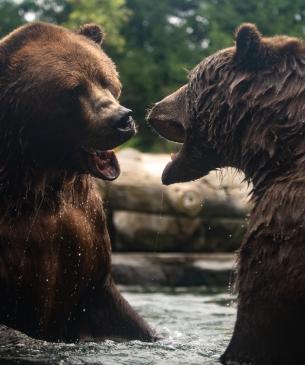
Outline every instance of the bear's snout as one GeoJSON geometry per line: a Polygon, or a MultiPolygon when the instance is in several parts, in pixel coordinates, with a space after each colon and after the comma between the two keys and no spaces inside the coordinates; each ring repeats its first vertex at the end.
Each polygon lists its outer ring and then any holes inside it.
{"type": "Polygon", "coordinates": [[[122,106],[121,106],[118,111],[112,118],[110,124],[112,128],[121,133],[132,133],[133,136],[136,132],[136,130],[135,123],[132,117],[132,110],[126,108],[122,106]]]}
{"type": "Polygon", "coordinates": [[[159,134],[163,137],[174,142],[183,143],[185,139],[185,129],[188,124],[188,116],[186,112],[186,93],[187,85],[185,85],[172,94],[166,97],[162,100],[155,104],[147,116],[147,120],[149,123],[156,131],[159,134]]]}

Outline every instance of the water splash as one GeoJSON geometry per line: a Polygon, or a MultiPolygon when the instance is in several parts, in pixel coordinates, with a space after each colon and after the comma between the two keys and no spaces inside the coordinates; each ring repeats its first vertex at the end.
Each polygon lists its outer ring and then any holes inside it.
{"type": "Polygon", "coordinates": [[[172,290],[173,288],[167,289],[163,292],[144,292],[138,289],[123,293],[134,308],[152,324],[163,337],[161,341],[154,343],[147,343],[136,341],[118,343],[111,341],[106,341],[102,343],[57,344],[40,341],[31,341],[30,346],[26,337],[20,336],[19,342],[12,342],[5,345],[0,342],[0,362],[4,364],[24,364],[83,365],[179,365],[183,364],[198,365],[218,365],[217,360],[226,347],[233,330],[236,309],[230,305],[232,298],[227,292],[219,293],[212,292],[204,288],[172,290]]]}

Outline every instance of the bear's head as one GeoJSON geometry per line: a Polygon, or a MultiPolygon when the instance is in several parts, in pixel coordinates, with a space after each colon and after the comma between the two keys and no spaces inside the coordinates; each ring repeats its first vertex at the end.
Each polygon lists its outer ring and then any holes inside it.
{"type": "Polygon", "coordinates": [[[187,84],[155,105],[148,115],[148,120],[154,129],[162,136],[173,141],[183,143],[181,150],[172,159],[165,169],[162,178],[164,184],[168,184],[196,179],[207,174],[212,170],[228,166],[243,170],[247,178],[257,187],[269,179],[286,173],[304,153],[305,107],[305,47],[303,42],[295,38],[280,36],[269,38],[263,38],[255,25],[246,23],[239,27],[236,32],[236,46],[217,52],[203,60],[191,73],[187,84]]]}
{"type": "Polygon", "coordinates": [[[126,141],[135,134],[135,127],[130,110],[120,105],[118,100],[121,91],[121,87],[115,65],[102,50],[103,32],[99,26],[92,24],[85,25],[75,32],[54,25],[43,23],[34,23],[19,28],[0,41],[0,156],[1,170],[4,165],[10,165],[15,172],[23,169],[34,170],[33,174],[45,171],[64,171],[71,174],[89,174],[102,179],[113,180],[120,174],[119,165],[112,149],[126,141]]]}

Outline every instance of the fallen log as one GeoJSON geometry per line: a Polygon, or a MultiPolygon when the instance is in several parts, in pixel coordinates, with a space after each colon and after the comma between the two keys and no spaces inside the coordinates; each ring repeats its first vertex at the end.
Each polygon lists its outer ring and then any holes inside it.
{"type": "Polygon", "coordinates": [[[112,211],[127,211],[175,216],[198,217],[209,219],[219,217],[240,218],[245,217],[251,208],[248,197],[249,188],[242,183],[242,176],[231,171],[224,176],[220,176],[212,172],[209,176],[193,182],[163,186],[160,180],[162,170],[169,158],[167,155],[154,155],[142,154],[133,150],[124,150],[118,154],[122,170],[121,176],[115,181],[110,183],[102,181],[98,181],[106,205],[112,211]]]}

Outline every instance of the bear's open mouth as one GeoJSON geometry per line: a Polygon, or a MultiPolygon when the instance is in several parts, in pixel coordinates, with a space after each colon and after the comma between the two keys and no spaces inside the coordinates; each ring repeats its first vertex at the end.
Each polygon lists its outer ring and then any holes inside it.
{"type": "Polygon", "coordinates": [[[117,159],[114,152],[111,150],[101,151],[101,150],[82,147],[82,148],[86,155],[87,163],[87,167],[90,174],[98,178],[111,181],[116,179],[120,174],[120,167],[117,159]]]}
{"type": "Polygon", "coordinates": [[[170,141],[176,142],[179,143],[183,143],[185,139],[185,130],[183,126],[180,122],[178,122],[175,120],[167,120],[151,119],[150,120],[148,116],[148,120],[153,129],[162,137],[170,141]]]}

